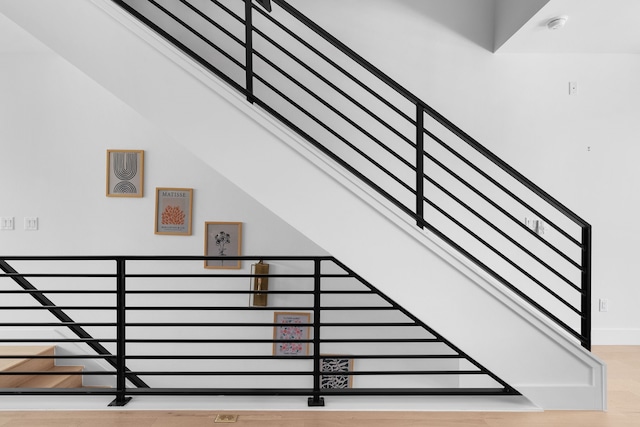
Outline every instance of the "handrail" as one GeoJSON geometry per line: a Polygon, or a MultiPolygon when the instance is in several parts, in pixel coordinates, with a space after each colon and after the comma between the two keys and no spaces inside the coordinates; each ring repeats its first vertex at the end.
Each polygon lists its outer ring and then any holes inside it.
{"type": "Polygon", "coordinates": [[[486,148],[418,97],[285,1],[279,0],[254,5],[251,0],[208,0],[219,12],[203,13],[189,0],[161,5],[155,0],[113,0],[244,95],[248,101],[271,114],[383,197],[386,201],[481,268],[589,349],[591,340],[591,227],[586,221],[486,148]],[[546,225],[548,237],[524,224],[525,217],[546,225]]]}
{"type": "MultiPolygon", "coordinates": [[[[0,290],[32,296],[34,288],[22,289],[24,277],[34,276],[33,268],[43,285],[36,291],[46,299],[46,306],[30,306],[32,310],[53,311],[61,321],[0,321],[0,325],[18,328],[67,327],[77,331],[82,327],[108,327],[113,335],[93,337],[85,331],[81,339],[48,337],[0,338],[1,343],[55,343],[59,345],[84,342],[94,348],[103,344],[115,345],[116,351],[108,356],[92,354],[66,354],[59,356],[0,355],[0,359],[12,358],[67,359],[106,359],[116,371],[40,372],[28,369],[0,372],[0,376],[60,374],[94,376],[116,376],[115,388],[59,389],[22,389],[0,388],[0,395],[114,395],[110,406],[124,406],[134,396],[167,395],[276,395],[309,396],[309,406],[324,406],[324,396],[397,395],[516,395],[520,393],[332,256],[217,256],[112,256],[108,257],[10,256],[0,258],[0,263],[22,261],[22,274],[12,268],[0,277],[0,290]],[[237,260],[244,262],[273,261],[273,270],[266,274],[245,273],[247,269],[230,272],[201,274],[202,261],[237,260]],[[109,288],[116,300],[101,307],[117,313],[115,321],[97,322],[93,310],[98,307],[83,290],[99,285],[104,292],[104,278],[109,278],[109,288]],[[300,315],[296,325],[308,331],[306,335],[276,335],[275,330],[290,323],[279,321],[277,315],[300,315]],[[84,264],[97,260],[114,262],[114,273],[109,275],[86,273],[84,264]],[[310,345],[309,351],[278,353],[275,347],[283,342],[310,345]],[[327,379],[338,376],[350,378],[350,385],[343,388],[327,387],[327,379]],[[85,279],[79,292],[57,280],[64,277],[85,279]],[[63,310],[85,311],[92,320],[74,322],[63,310]],[[269,279],[269,289],[246,287],[247,279],[269,279]],[[125,378],[149,378],[145,387],[127,388],[125,378]],[[259,294],[268,296],[269,304],[257,306],[245,299],[259,294]],[[55,291],[69,295],[57,305],[43,295],[55,291]],[[327,358],[351,361],[336,371],[325,363],[327,358]],[[473,386],[460,387],[459,378],[474,377],[473,386]],[[57,270],[64,268],[65,273],[44,271],[53,259],[57,270]],[[281,379],[282,385],[267,382],[274,375],[281,379]],[[21,285],[16,289],[7,288],[5,284],[13,281],[21,285]],[[200,387],[194,386],[203,378],[212,378],[200,387]],[[76,294],[84,298],[80,304],[73,298],[76,294]],[[174,378],[192,378],[185,384],[174,378]],[[394,384],[386,384],[389,377],[394,378],[394,384]],[[179,361],[191,361],[182,367],[179,361]],[[282,378],[294,378],[290,384],[282,378]],[[407,384],[402,378],[413,377],[407,384]],[[231,384],[226,378],[237,378],[231,384]],[[85,272],[72,272],[73,267],[85,272]]],[[[0,310],[30,308],[3,302],[0,310]]]]}

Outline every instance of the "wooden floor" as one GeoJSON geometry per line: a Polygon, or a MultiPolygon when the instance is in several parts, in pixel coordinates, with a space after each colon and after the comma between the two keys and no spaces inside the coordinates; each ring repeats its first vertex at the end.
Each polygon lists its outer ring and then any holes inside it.
{"type": "Polygon", "coordinates": [[[608,380],[609,410],[605,412],[584,411],[580,412],[566,411],[526,412],[516,413],[494,412],[481,413],[473,412],[337,412],[325,411],[303,412],[240,412],[236,423],[215,423],[218,414],[204,411],[59,411],[0,412],[0,427],[85,427],[101,427],[105,426],[132,427],[216,426],[259,427],[429,427],[586,427],[640,427],[640,346],[600,346],[593,349],[594,353],[603,359],[608,364],[608,380]]]}

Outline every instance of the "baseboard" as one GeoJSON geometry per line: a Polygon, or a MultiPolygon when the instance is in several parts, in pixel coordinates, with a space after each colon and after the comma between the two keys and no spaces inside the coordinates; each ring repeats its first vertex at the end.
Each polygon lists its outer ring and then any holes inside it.
{"type": "Polygon", "coordinates": [[[592,330],[592,345],[640,345],[640,328],[599,328],[592,330]]]}

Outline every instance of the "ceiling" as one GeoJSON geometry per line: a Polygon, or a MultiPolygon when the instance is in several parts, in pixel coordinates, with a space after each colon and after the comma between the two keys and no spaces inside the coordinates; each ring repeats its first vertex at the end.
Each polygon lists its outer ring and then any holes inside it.
{"type": "MultiPolygon", "coordinates": [[[[640,0],[492,0],[496,11],[496,35],[501,28],[505,29],[500,41],[497,34],[495,52],[500,54],[517,53],[585,53],[589,54],[612,53],[640,54],[640,0]],[[552,31],[547,29],[546,24],[552,17],[566,15],[569,19],[563,29],[552,31]],[[500,7],[519,10],[512,13],[499,14],[500,7]]],[[[0,53],[37,52],[45,52],[49,49],[0,13],[0,53]]],[[[424,1],[443,2],[461,1],[460,11],[464,10],[464,0],[420,0],[424,1]]]]}
{"type": "MultiPolygon", "coordinates": [[[[585,53],[589,54],[612,53],[640,54],[640,0],[549,0],[522,25],[515,32],[510,38],[495,51],[499,53],[585,53]],[[552,31],[545,26],[551,18],[564,15],[568,17],[566,25],[561,29],[552,31]]],[[[509,1],[514,2],[523,1],[530,2],[534,0],[496,0],[496,8],[502,2],[509,1]]]]}

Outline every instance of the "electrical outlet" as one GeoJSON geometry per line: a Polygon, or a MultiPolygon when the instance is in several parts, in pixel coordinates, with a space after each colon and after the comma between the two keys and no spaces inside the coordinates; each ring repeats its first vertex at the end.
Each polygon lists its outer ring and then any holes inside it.
{"type": "Polygon", "coordinates": [[[599,311],[602,312],[608,312],[609,310],[609,303],[608,299],[601,298],[600,300],[599,298],[599,311]]]}

